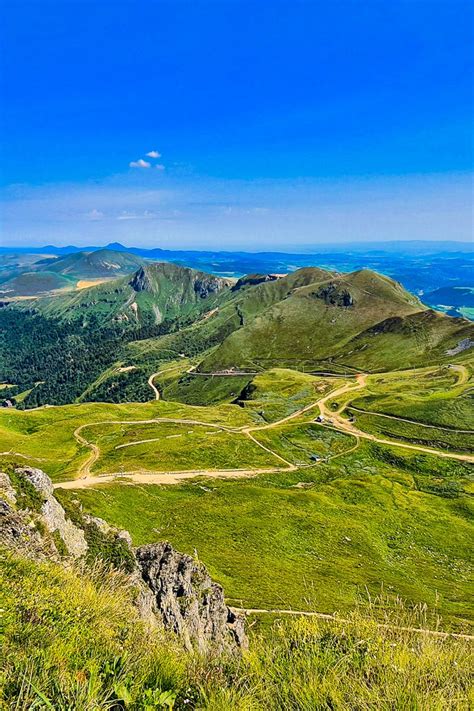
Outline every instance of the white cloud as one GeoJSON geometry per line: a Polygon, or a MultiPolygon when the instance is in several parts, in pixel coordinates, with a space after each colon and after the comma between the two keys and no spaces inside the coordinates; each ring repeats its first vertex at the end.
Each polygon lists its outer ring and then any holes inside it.
{"type": "Polygon", "coordinates": [[[120,215],[116,218],[119,220],[130,220],[153,219],[156,215],[155,213],[149,210],[145,210],[144,212],[140,213],[133,212],[127,211],[122,211],[120,215]]]}
{"type": "Polygon", "coordinates": [[[129,163],[129,167],[134,168],[150,168],[152,164],[142,159],[140,159],[136,161],[132,161],[129,163]]]}
{"type": "Polygon", "coordinates": [[[151,158],[157,159],[161,158],[161,154],[157,151],[155,150],[151,150],[153,151],[149,151],[146,155],[151,158]]]}
{"type": "Polygon", "coordinates": [[[94,209],[87,213],[86,216],[89,220],[99,220],[103,218],[104,217],[104,213],[103,212],[99,210],[94,208],[94,209]]]}
{"type": "Polygon", "coordinates": [[[157,164],[156,163],[155,168],[161,171],[162,171],[166,168],[165,167],[163,164],[157,164]]]}

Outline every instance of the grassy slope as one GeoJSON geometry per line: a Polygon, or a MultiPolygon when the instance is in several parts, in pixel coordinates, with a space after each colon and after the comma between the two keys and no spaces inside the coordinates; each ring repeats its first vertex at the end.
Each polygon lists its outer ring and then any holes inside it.
{"type": "MultiPolygon", "coordinates": [[[[133,276],[128,276],[73,293],[60,296],[37,299],[33,306],[46,316],[60,318],[70,321],[87,321],[88,317],[93,314],[107,321],[115,319],[135,323],[159,323],[163,320],[194,315],[211,308],[218,298],[218,294],[212,293],[206,298],[202,298],[195,288],[196,282],[215,280],[221,289],[225,289],[228,282],[197,271],[165,263],[146,265],[133,276]],[[133,280],[137,280],[136,286],[132,287],[133,280]]],[[[28,308],[32,305],[25,302],[17,307],[28,308]]]]}
{"type": "Polygon", "coordinates": [[[267,422],[272,422],[283,418],[320,398],[342,383],[335,380],[311,375],[288,369],[278,368],[273,368],[254,377],[248,387],[241,395],[238,403],[244,408],[253,410],[260,413],[262,418],[267,422]]]}
{"type": "Polygon", "coordinates": [[[26,272],[9,280],[2,283],[0,289],[0,296],[8,297],[23,296],[35,296],[47,292],[63,289],[73,289],[76,283],[75,279],[58,274],[53,271],[44,271],[40,272],[26,272]]]}
{"type": "Polygon", "coordinates": [[[218,307],[211,317],[202,318],[191,326],[176,333],[166,335],[156,339],[150,339],[128,345],[127,352],[132,362],[151,359],[161,360],[176,356],[183,351],[187,355],[202,354],[210,348],[220,345],[223,340],[272,306],[288,296],[292,290],[319,280],[327,279],[330,272],[316,268],[305,268],[292,273],[281,279],[223,293],[219,299],[218,307]]]}
{"type": "MultiPolygon", "coordinates": [[[[278,370],[258,376],[256,394],[259,399],[245,402],[243,407],[227,404],[209,407],[197,407],[161,400],[157,402],[119,404],[87,403],[22,411],[11,409],[0,409],[0,452],[17,452],[32,458],[31,463],[42,467],[55,480],[74,478],[79,466],[88,457],[89,449],[79,445],[72,434],[80,426],[97,422],[119,420],[146,420],[159,417],[190,419],[233,427],[272,420],[288,415],[315,400],[336,384],[323,379],[290,371],[278,370]]],[[[172,426],[173,431],[164,433],[165,425],[130,425],[125,432],[125,426],[115,426],[115,434],[110,433],[108,447],[112,454],[115,446],[135,439],[160,438],[159,442],[137,449],[133,447],[118,450],[121,460],[107,458],[97,464],[98,472],[112,464],[114,471],[127,461],[132,469],[150,468],[154,470],[204,468],[210,466],[214,457],[224,468],[239,466],[239,457],[243,457],[241,464],[252,467],[252,456],[259,463],[272,466],[278,463],[269,455],[262,459],[263,451],[257,450],[241,437],[233,443],[219,436],[203,434],[199,428],[172,426]],[[146,435],[134,437],[133,431],[138,428],[147,430],[146,435]],[[180,438],[166,439],[170,434],[181,434],[180,438]],[[197,448],[191,455],[189,445],[197,448]]],[[[180,371],[184,364],[181,360],[165,367],[172,369],[163,375],[163,379],[180,371]]],[[[88,427],[83,434],[94,441],[94,427],[88,427]]],[[[108,431],[104,425],[99,425],[97,436],[108,431]]],[[[149,388],[150,400],[154,395],[149,388]]],[[[199,379],[207,383],[207,378],[199,379]]]]}
{"type": "Polygon", "coordinates": [[[93,468],[92,473],[100,473],[140,471],[147,472],[205,469],[259,468],[281,466],[283,464],[242,434],[225,432],[203,425],[183,425],[171,423],[136,425],[101,425],[89,428],[82,433],[88,440],[97,444],[101,452],[100,458],[93,468]],[[150,440],[140,444],[132,443],[150,440]],[[129,446],[123,447],[124,442],[129,446]]]}
{"type": "MultiPolygon", "coordinates": [[[[378,627],[376,621],[381,600],[355,610],[348,621],[286,620],[251,636],[250,650],[240,659],[201,658],[188,654],[159,630],[150,634],[140,625],[130,592],[121,577],[98,569],[93,574],[46,563],[41,564],[9,557],[0,561],[0,592],[4,623],[1,634],[3,662],[0,680],[0,702],[6,708],[25,709],[40,708],[75,709],[79,711],[117,707],[126,710],[174,708],[178,711],[189,708],[205,711],[263,711],[270,708],[276,711],[321,709],[376,708],[381,711],[414,708],[424,711],[445,711],[468,708],[470,687],[470,642],[378,627]]],[[[400,627],[427,627],[433,620],[418,611],[410,612],[399,604],[387,621],[400,627]]]]}
{"type": "Polygon", "coordinates": [[[54,407],[49,407],[26,411],[8,410],[0,410],[0,452],[14,451],[32,458],[29,463],[42,467],[55,481],[74,477],[80,465],[88,456],[89,450],[77,443],[73,436],[74,429],[84,424],[103,421],[120,420],[140,420],[161,417],[173,417],[194,419],[233,426],[239,426],[252,423],[252,416],[241,409],[228,405],[211,408],[202,408],[161,401],[159,402],[119,404],[92,403],[54,407]]]}
{"type": "Polygon", "coordinates": [[[64,275],[70,275],[80,279],[121,276],[120,275],[133,273],[139,266],[143,264],[144,260],[132,254],[104,249],[91,252],[79,252],[59,257],[53,261],[49,260],[45,267],[51,271],[64,275]]]}
{"type": "Polygon", "coordinates": [[[401,454],[399,450],[362,445],[358,450],[329,463],[291,473],[283,473],[245,480],[199,480],[174,487],[105,485],[94,490],[59,491],[59,497],[79,498],[85,509],[129,530],[137,544],[165,538],[181,549],[192,553],[195,549],[224,587],[228,596],[249,607],[311,609],[328,612],[352,607],[358,595],[366,587],[374,594],[383,586],[386,591],[416,602],[424,601],[433,606],[439,597],[439,609],[454,623],[471,616],[469,593],[470,502],[464,490],[470,467],[427,456],[401,454]]]}
{"type": "Polygon", "coordinates": [[[462,341],[469,338],[474,341],[474,325],[466,320],[452,318],[430,310],[398,318],[391,318],[356,336],[335,355],[335,362],[368,371],[389,370],[402,367],[419,367],[427,364],[456,362],[458,358],[454,355],[450,355],[448,351],[454,348],[462,341]]]}
{"type": "MultiPolygon", "coordinates": [[[[59,493],[81,499],[86,509],[130,530],[138,543],[166,537],[182,549],[192,552],[195,547],[226,588],[228,595],[256,607],[313,607],[324,610],[351,607],[359,590],[366,585],[374,592],[381,586],[410,600],[434,603],[437,590],[441,596],[440,608],[453,620],[468,616],[467,589],[469,542],[471,533],[468,482],[469,466],[424,455],[364,443],[355,451],[294,473],[281,473],[250,480],[226,481],[202,479],[175,487],[113,485],[92,490],[59,493]]],[[[269,419],[277,419],[326,393],[331,384],[327,379],[277,369],[257,376],[246,406],[193,407],[162,401],[139,405],[77,405],[23,412],[9,410],[0,412],[0,451],[12,450],[45,460],[36,462],[56,479],[72,477],[89,453],[71,437],[75,428],[89,421],[183,417],[236,426],[261,420],[260,412],[269,419]]],[[[207,435],[205,427],[110,425],[85,430],[98,437],[106,458],[97,469],[126,465],[116,457],[124,455],[137,466],[198,468],[214,463],[234,465],[270,462],[263,451],[254,452],[246,441],[243,451],[235,451],[234,436],[207,435]],[[138,448],[113,449],[119,444],[159,436],[160,442],[138,448]],[[156,461],[166,454],[166,462],[156,461]]],[[[370,402],[403,403],[404,407],[462,401],[472,386],[469,371],[442,367],[370,376],[368,385],[370,402]]],[[[353,445],[355,439],[308,424],[308,418],[254,435],[296,463],[311,463],[311,455],[339,454],[353,445]]],[[[356,403],[364,399],[358,391],[356,403]]]]}
{"type": "Polygon", "coordinates": [[[274,365],[305,367],[314,367],[338,351],[352,338],[385,318],[396,315],[405,315],[421,310],[421,304],[394,282],[373,272],[364,270],[352,274],[328,278],[326,273],[318,274],[319,281],[297,288],[287,296],[227,338],[199,367],[205,372],[233,366],[252,370],[256,364],[267,367],[274,365]],[[352,305],[342,305],[342,299],[346,294],[353,300],[352,305]],[[329,288],[330,294],[324,293],[329,288]]]}
{"type": "Polygon", "coordinates": [[[357,427],[366,432],[375,434],[382,438],[401,441],[406,441],[420,445],[448,451],[470,453],[474,452],[474,433],[460,433],[432,427],[428,427],[401,420],[379,417],[374,414],[364,414],[358,411],[354,411],[348,410],[355,415],[357,427]]]}
{"type": "Polygon", "coordinates": [[[464,383],[464,372],[461,378],[458,371],[447,366],[428,368],[423,370],[388,373],[368,378],[368,388],[364,394],[353,400],[353,405],[363,410],[388,414],[429,424],[458,429],[474,429],[473,389],[474,385],[474,362],[465,360],[464,365],[468,377],[464,383]]]}

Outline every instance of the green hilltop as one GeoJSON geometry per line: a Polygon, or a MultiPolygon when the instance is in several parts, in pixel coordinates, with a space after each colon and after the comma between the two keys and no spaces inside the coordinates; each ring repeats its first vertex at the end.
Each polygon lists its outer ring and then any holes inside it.
{"type": "Polygon", "coordinates": [[[34,310],[48,317],[70,322],[76,321],[85,324],[95,317],[99,317],[104,326],[114,323],[131,324],[160,324],[163,320],[190,317],[212,307],[223,290],[228,289],[232,282],[205,273],[168,263],[153,263],[139,266],[132,274],[72,293],[41,298],[34,301],[20,304],[19,308],[34,310]]]}
{"type": "Polygon", "coordinates": [[[132,254],[106,249],[89,252],[78,252],[58,257],[53,260],[49,259],[45,260],[45,268],[52,272],[59,273],[63,275],[70,275],[80,279],[107,277],[113,277],[128,274],[134,271],[142,264],[144,260],[132,254]]]}
{"type": "MultiPolygon", "coordinates": [[[[162,262],[142,264],[133,273],[82,289],[13,301],[0,311],[0,329],[3,321],[4,346],[0,348],[0,361],[6,381],[18,385],[25,392],[24,407],[89,400],[124,401],[149,399],[148,377],[178,359],[190,360],[186,369],[177,369],[160,387],[164,397],[196,405],[235,399],[256,373],[275,367],[336,373],[373,372],[457,361],[474,344],[474,324],[430,310],[395,281],[366,269],[344,274],[308,266],[286,275],[251,274],[238,280],[226,279],[175,264],[162,262]],[[36,332],[35,355],[32,363],[30,342],[32,330],[36,332]]],[[[116,255],[106,250],[89,255],[101,263],[111,264],[116,255]]],[[[69,264],[68,270],[85,260],[81,253],[55,261],[69,264]]],[[[49,275],[66,280],[73,277],[49,271],[49,275]]],[[[117,252],[118,258],[130,259],[130,255],[117,252]]]]}
{"type": "Polygon", "coordinates": [[[40,296],[61,290],[74,290],[80,281],[90,280],[111,279],[134,272],[145,261],[135,255],[105,249],[92,252],[79,252],[58,257],[51,257],[40,259],[30,264],[28,270],[13,275],[0,283],[0,297],[7,298],[35,296],[40,296]]]}

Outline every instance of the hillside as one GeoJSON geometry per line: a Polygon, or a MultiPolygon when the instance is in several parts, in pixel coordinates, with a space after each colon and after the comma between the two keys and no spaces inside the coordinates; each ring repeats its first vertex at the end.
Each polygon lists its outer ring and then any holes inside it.
{"type": "Polygon", "coordinates": [[[474,323],[462,318],[453,318],[431,310],[427,310],[403,316],[395,316],[386,319],[353,338],[334,358],[334,362],[365,370],[390,370],[394,368],[420,366],[425,364],[457,361],[457,356],[471,350],[474,345],[474,323]]]}
{"type": "Polygon", "coordinates": [[[41,261],[36,264],[39,270],[43,269],[64,275],[72,276],[81,279],[107,277],[115,277],[125,275],[134,271],[143,264],[143,259],[134,255],[109,249],[102,249],[92,252],[79,252],[58,257],[54,260],[45,260],[44,268],[41,261]]]}
{"type": "MultiPolygon", "coordinates": [[[[468,708],[471,638],[463,634],[451,635],[438,631],[436,615],[424,607],[412,608],[381,595],[358,605],[349,613],[306,617],[245,611],[245,617],[254,617],[245,635],[243,611],[227,605],[222,587],[214,582],[197,556],[181,554],[165,541],[134,548],[128,533],[82,511],[75,501],[63,507],[53,494],[51,483],[41,470],[24,467],[9,467],[0,473],[0,552],[0,602],[2,606],[0,702],[5,709],[121,709],[125,711],[186,710],[202,711],[315,709],[372,708],[389,708],[454,709],[468,708]]],[[[291,577],[280,577],[280,589],[292,584],[291,577]]]]}
{"type": "MultiPolygon", "coordinates": [[[[224,340],[220,346],[200,364],[199,369],[205,372],[231,368],[252,370],[256,367],[291,366],[310,369],[316,367],[319,362],[329,359],[355,336],[386,318],[394,316],[404,316],[422,309],[422,305],[396,282],[367,270],[345,275],[335,275],[317,270],[310,283],[302,284],[294,278],[299,272],[293,274],[287,293],[276,303],[224,340]]],[[[277,283],[280,288],[288,282],[286,278],[277,283]]]]}
{"type": "Polygon", "coordinates": [[[57,257],[38,258],[34,259],[29,255],[30,259],[17,260],[16,268],[10,276],[6,268],[3,274],[4,278],[0,280],[0,298],[8,298],[35,296],[40,296],[61,290],[74,290],[81,281],[86,282],[90,280],[102,280],[114,278],[129,274],[135,271],[143,264],[144,260],[134,255],[111,250],[104,249],[91,252],[78,252],[57,257]]]}
{"type": "MultiPolygon", "coordinates": [[[[70,322],[88,323],[93,317],[99,318],[104,326],[111,323],[132,324],[159,324],[166,320],[191,317],[211,308],[220,295],[231,287],[231,281],[169,263],[156,263],[141,266],[133,274],[76,292],[55,297],[39,299],[33,304],[35,310],[48,317],[70,322]]],[[[33,305],[25,303],[23,308],[29,308],[33,305]]]]}
{"type": "Polygon", "coordinates": [[[42,271],[24,272],[0,283],[0,298],[5,299],[22,296],[36,296],[59,290],[72,289],[75,287],[76,283],[75,279],[61,274],[54,271],[45,270],[42,271]]]}
{"type": "Polygon", "coordinates": [[[35,388],[23,398],[22,407],[90,400],[123,401],[150,399],[149,377],[170,362],[187,361],[186,369],[178,369],[160,387],[165,397],[197,405],[235,399],[256,372],[276,367],[289,367],[302,371],[320,370],[338,373],[356,370],[369,372],[452,361],[474,345],[474,326],[467,321],[432,312],[394,281],[367,269],[345,274],[309,267],[284,275],[253,274],[235,281],[168,263],[144,264],[133,274],[80,290],[16,301],[0,311],[0,329],[5,336],[0,352],[0,364],[4,380],[18,387],[4,394],[4,398],[35,388]],[[235,374],[233,378],[224,378],[227,370],[235,374]],[[206,374],[218,374],[218,378],[205,378],[206,374]]]}

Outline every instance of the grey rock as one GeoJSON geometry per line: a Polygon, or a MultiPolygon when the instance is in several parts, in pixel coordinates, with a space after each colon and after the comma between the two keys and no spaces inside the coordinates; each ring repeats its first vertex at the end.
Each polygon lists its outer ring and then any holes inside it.
{"type": "Polygon", "coordinates": [[[459,342],[456,346],[446,351],[447,355],[456,355],[469,349],[474,345],[474,341],[469,338],[465,338],[459,342]]]}
{"type": "Polygon", "coordinates": [[[204,278],[197,278],[194,283],[194,289],[195,293],[199,295],[199,297],[203,299],[208,298],[212,294],[218,293],[221,290],[227,286],[227,282],[224,280],[217,277],[208,277],[204,278]]]}
{"type": "Polygon", "coordinates": [[[17,499],[15,490],[12,485],[9,477],[5,472],[0,472],[0,499],[4,500],[15,507],[17,499]]]}
{"type": "Polygon", "coordinates": [[[20,474],[26,477],[44,497],[44,502],[41,509],[41,518],[46,528],[51,534],[57,531],[61,537],[68,551],[69,555],[74,558],[78,558],[84,555],[88,549],[87,543],[83,531],[72,523],[66,516],[63,508],[53,495],[53,486],[51,480],[42,470],[30,467],[24,467],[17,470],[20,474]]]}
{"type": "Polygon", "coordinates": [[[136,550],[136,558],[143,579],[154,595],[156,608],[161,615],[165,627],[179,634],[189,649],[197,648],[201,652],[205,652],[212,648],[221,651],[233,651],[247,646],[247,638],[245,633],[243,619],[234,613],[226,604],[221,586],[211,580],[205,566],[188,555],[177,552],[168,542],[142,546],[136,550]]]}
{"type": "Polygon", "coordinates": [[[40,560],[49,559],[58,560],[59,557],[52,541],[45,539],[35,527],[28,515],[24,512],[15,510],[6,500],[0,499],[0,544],[8,549],[20,554],[25,557],[40,560]]]}

